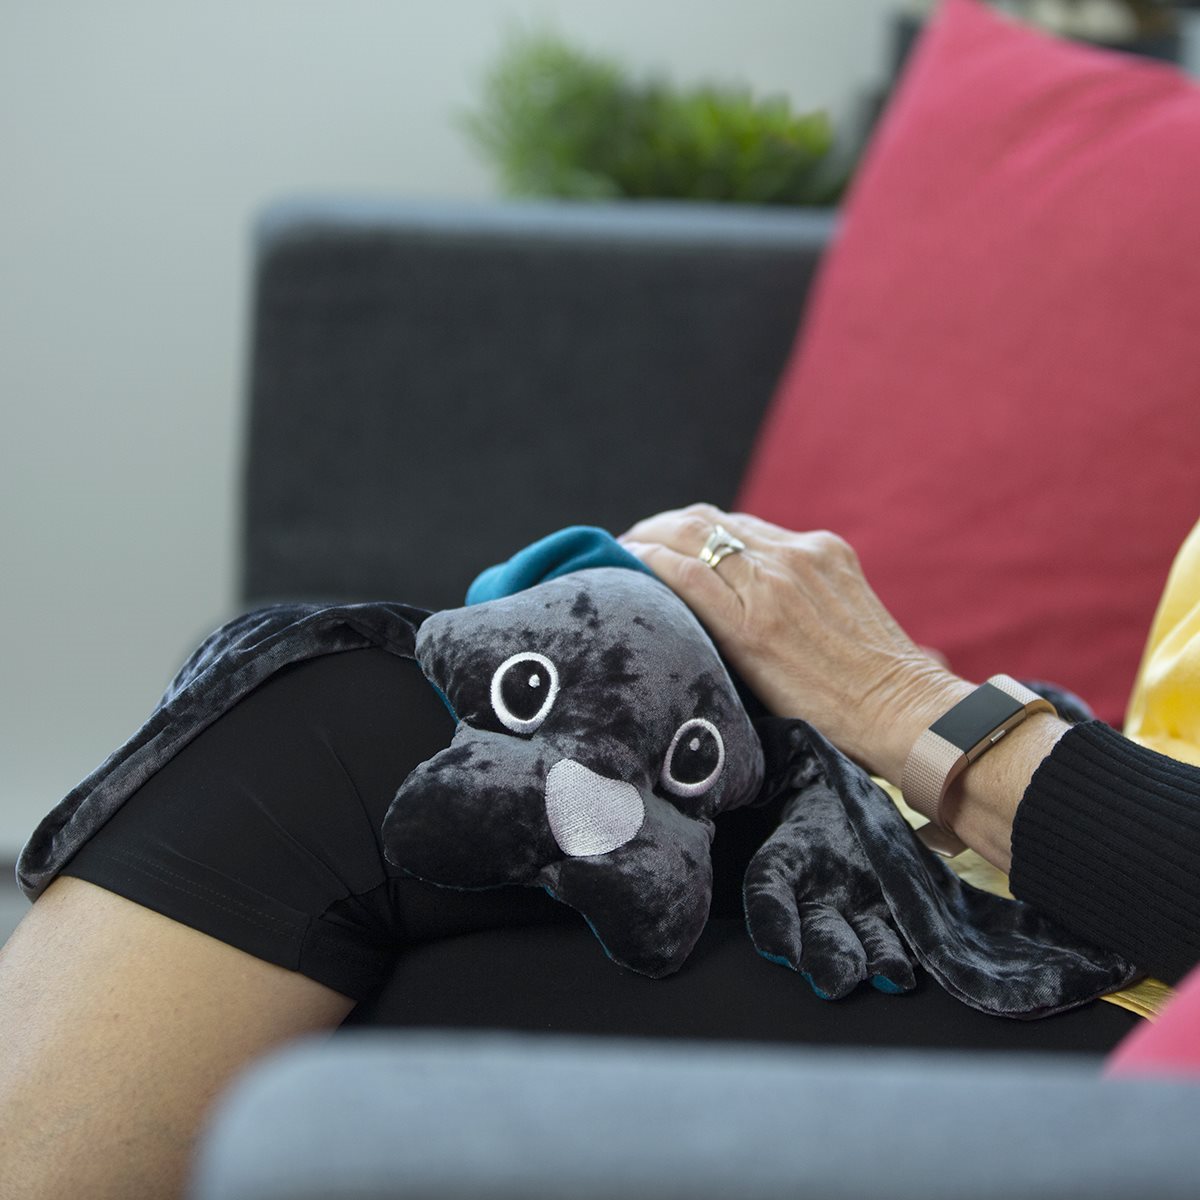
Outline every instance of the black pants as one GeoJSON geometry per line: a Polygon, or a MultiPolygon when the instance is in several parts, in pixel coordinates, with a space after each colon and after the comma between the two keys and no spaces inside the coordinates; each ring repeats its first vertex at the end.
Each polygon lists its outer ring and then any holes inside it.
{"type": "Polygon", "coordinates": [[[534,888],[507,887],[475,893],[437,887],[405,876],[383,859],[380,823],[396,789],[413,767],[447,745],[453,720],[414,663],[375,648],[328,655],[285,667],[223,715],[142,786],[70,862],[63,873],[90,881],[272,963],[296,970],[358,1001],[349,1024],[469,1027],[866,1045],[1105,1051],[1137,1020],[1102,1001],[1047,1020],[1022,1022],[984,1016],[953,1000],[922,973],[915,992],[895,998],[864,988],[841,1002],[820,1001],[797,975],[756,955],[744,930],[739,886],[746,864],[776,816],[765,810],[741,810],[719,818],[714,849],[714,904],[708,928],[681,972],[665,980],[649,980],[610,963],[580,915],[534,888]]]}

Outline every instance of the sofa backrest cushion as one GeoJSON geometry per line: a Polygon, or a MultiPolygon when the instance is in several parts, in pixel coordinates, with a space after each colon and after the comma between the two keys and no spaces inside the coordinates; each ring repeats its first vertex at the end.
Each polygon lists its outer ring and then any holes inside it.
{"type": "Polygon", "coordinates": [[[594,524],[618,532],[647,514],[702,498],[732,504],[754,438],[789,349],[812,271],[835,227],[832,213],[748,206],[645,202],[492,204],[313,199],[275,205],[259,222],[244,486],[241,599],[248,606],[273,600],[394,598],[434,608],[458,606],[478,571],[564,524],[594,524]]]}
{"type": "Polygon", "coordinates": [[[794,528],[834,528],[855,545],[876,591],[915,639],[943,650],[959,674],[979,680],[994,672],[1052,679],[1078,691],[1110,722],[1119,723],[1171,557],[1200,513],[1200,90],[1174,68],[1053,39],[968,0],[947,0],[933,17],[873,138],[848,200],[841,236],[822,266],[806,320],[759,440],[740,506],[794,528]]]}

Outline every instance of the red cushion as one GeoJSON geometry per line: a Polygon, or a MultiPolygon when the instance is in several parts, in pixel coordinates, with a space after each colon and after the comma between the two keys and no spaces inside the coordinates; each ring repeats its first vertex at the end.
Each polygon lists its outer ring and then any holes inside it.
{"type": "Polygon", "coordinates": [[[791,528],[833,528],[854,544],[875,590],[916,640],[943,650],[958,673],[976,680],[997,672],[1052,679],[1083,694],[1105,720],[1119,724],[1172,556],[1200,513],[1200,89],[1174,68],[1060,41],[1002,17],[975,0],[947,0],[934,16],[876,133],[848,200],[841,235],[822,267],[805,325],[762,433],[740,501],[741,507],[791,528]]]}
{"type": "Polygon", "coordinates": [[[1111,1075],[1176,1074],[1200,1077],[1200,967],[1196,967],[1182,983],[1176,995],[1167,1005],[1157,1021],[1140,1023],[1117,1047],[1109,1057],[1106,1072],[1111,1075]]]}

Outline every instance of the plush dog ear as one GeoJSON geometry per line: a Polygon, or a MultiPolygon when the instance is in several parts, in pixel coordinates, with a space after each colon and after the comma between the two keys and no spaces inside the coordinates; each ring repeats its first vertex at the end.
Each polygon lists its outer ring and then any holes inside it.
{"type": "Polygon", "coordinates": [[[785,791],[779,826],[753,857],[744,876],[743,894],[749,934],[759,953],[802,974],[816,993],[824,999],[840,999],[867,980],[884,992],[908,991],[916,984],[911,957],[893,923],[877,877],[854,835],[840,797],[828,781],[814,756],[804,754],[797,744],[794,722],[773,721],[756,725],[767,746],[769,795],[764,802],[776,802],[785,791]]]}
{"type": "Polygon", "coordinates": [[[840,995],[861,978],[887,979],[901,991],[903,981],[887,975],[882,963],[900,961],[890,941],[880,935],[873,955],[865,931],[876,930],[881,896],[889,919],[883,924],[900,934],[904,946],[947,991],[970,1006],[993,1015],[1023,1018],[1049,1016],[1128,985],[1141,973],[1123,958],[1083,941],[1028,904],[991,895],[961,881],[945,863],[924,846],[883,790],[809,724],[770,718],[757,727],[767,753],[766,792],[792,791],[779,827],[752,862],[746,878],[747,922],[759,951],[811,975],[811,981],[828,995],[840,995]],[[828,936],[829,921],[813,921],[823,907],[833,909],[856,937],[852,940],[839,925],[837,937],[828,936]],[[863,875],[864,863],[878,885],[877,894],[863,875]]]}

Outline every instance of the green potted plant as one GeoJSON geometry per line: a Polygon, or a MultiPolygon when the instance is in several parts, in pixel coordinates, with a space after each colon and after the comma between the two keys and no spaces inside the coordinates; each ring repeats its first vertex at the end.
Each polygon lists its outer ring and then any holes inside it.
{"type": "Polygon", "coordinates": [[[794,113],[786,97],[757,98],[746,88],[711,85],[680,87],[663,78],[636,79],[617,61],[578,50],[549,32],[515,33],[485,78],[480,106],[462,118],[467,133],[497,168],[503,188],[510,194],[584,199],[661,198],[824,206],[836,203],[846,184],[850,168],[838,150],[831,121],[825,112],[794,113]]]}

